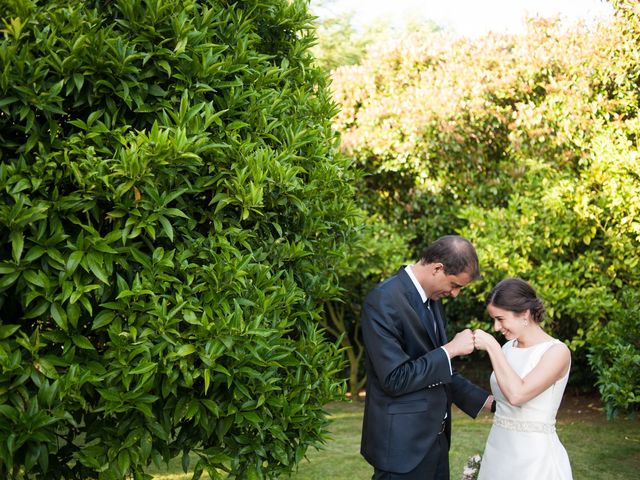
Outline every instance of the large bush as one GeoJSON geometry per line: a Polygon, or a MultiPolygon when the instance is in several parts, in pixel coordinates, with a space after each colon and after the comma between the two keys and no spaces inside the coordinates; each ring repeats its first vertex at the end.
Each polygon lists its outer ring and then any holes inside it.
{"type": "Polygon", "coordinates": [[[614,417],[621,412],[631,412],[636,414],[640,409],[640,342],[638,336],[638,318],[640,318],[640,292],[636,290],[627,290],[622,293],[619,307],[611,311],[609,320],[600,328],[594,328],[589,333],[589,361],[598,376],[598,388],[603,399],[607,416],[614,417]]]}
{"type": "MultiPolygon", "coordinates": [[[[604,337],[598,334],[606,323],[619,321],[624,289],[640,289],[637,261],[640,233],[637,217],[640,206],[640,178],[638,168],[638,97],[640,45],[637,2],[617,1],[622,15],[615,21],[595,26],[569,28],[554,20],[531,21],[525,36],[489,35],[473,41],[436,36],[429,43],[409,38],[372,48],[360,66],[339,68],[333,75],[335,98],[343,107],[335,125],[343,134],[342,148],[366,171],[365,184],[360,193],[370,211],[407,232],[413,243],[414,258],[424,244],[443,234],[457,232],[467,236],[477,245],[484,276],[447,308],[454,330],[470,324],[489,327],[481,301],[492,285],[507,275],[520,275],[531,281],[547,301],[550,315],[545,328],[569,343],[575,351],[572,381],[583,387],[606,383],[603,368],[596,367],[597,380],[588,372],[587,355],[592,354],[591,366],[605,365],[597,360],[604,350],[591,343],[604,337]]],[[[627,382],[622,390],[638,393],[637,386],[627,382]]],[[[631,322],[638,331],[640,319],[630,311],[631,322]]],[[[631,401],[620,408],[638,408],[631,401]]]]}
{"type": "Polygon", "coordinates": [[[88,479],[147,478],[144,467],[182,455],[186,470],[192,457],[196,479],[205,469],[211,477],[271,478],[290,471],[310,446],[322,442],[326,420],[322,405],[342,395],[342,384],[334,375],[343,367],[340,352],[317,327],[322,305],[340,292],[334,267],[342,259],[355,216],[349,163],[337,151],[330,120],[336,109],[328,95],[323,74],[313,67],[308,48],[313,41],[306,4],[298,1],[155,0],[65,1],[0,0],[3,27],[0,57],[0,478],[88,479]]]}

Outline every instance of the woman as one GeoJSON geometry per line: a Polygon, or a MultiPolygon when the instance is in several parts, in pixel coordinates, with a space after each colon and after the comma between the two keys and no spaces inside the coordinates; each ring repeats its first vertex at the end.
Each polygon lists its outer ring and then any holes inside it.
{"type": "Polygon", "coordinates": [[[533,288],[524,280],[517,278],[508,278],[497,284],[490,293],[486,302],[486,308],[494,323],[494,329],[503,334],[508,341],[502,348],[492,335],[479,329],[474,332],[475,347],[488,352],[494,370],[490,380],[492,392],[496,401],[494,422],[486,444],[480,468],[478,480],[516,479],[521,480],[570,480],[572,475],[568,456],[555,431],[555,419],[569,375],[571,358],[569,349],[563,343],[544,332],[540,325],[544,315],[544,306],[533,288]]]}

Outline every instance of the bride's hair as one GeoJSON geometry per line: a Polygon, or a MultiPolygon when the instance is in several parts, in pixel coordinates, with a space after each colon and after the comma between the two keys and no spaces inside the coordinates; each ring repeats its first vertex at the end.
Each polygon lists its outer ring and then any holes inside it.
{"type": "Polygon", "coordinates": [[[516,277],[501,280],[491,291],[486,299],[485,306],[490,305],[519,314],[530,311],[532,320],[539,324],[543,320],[545,311],[544,304],[542,300],[537,296],[535,290],[528,282],[516,277]]]}

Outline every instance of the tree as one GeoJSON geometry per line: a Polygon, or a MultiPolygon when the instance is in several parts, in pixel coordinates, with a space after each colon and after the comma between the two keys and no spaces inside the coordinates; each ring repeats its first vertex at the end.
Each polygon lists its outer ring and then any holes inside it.
{"type": "Polygon", "coordinates": [[[318,38],[317,43],[312,50],[320,66],[330,72],[342,66],[358,65],[365,57],[368,49],[378,43],[386,43],[408,35],[420,35],[426,42],[434,32],[442,32],[443,28],[433,21],[421,18],[419,14],[414,15],[399,24],[391,24],[389,19],[379,18],[367,24],[361,25],[356,25],[356,19],[353,12],[338,14],[331,12],[332,1],[311,1],[312,8],[328,11],[320,14],[316,21],[318,38]]]}
{"type": "Polygon", "coordinates": [[[315,38],[305,2],[274,1],[116,0],[109,2],[0,0],[3,34],[0,44],[0,471],[1,478],[89,479],[148,478],[144,467],[182,455],[185,471],[195,456],[194,479],[206,470],[212,478],[275,478],[292,470],[310,445],[322,443],[327,420],[322,405],[343,395],[342,354],[317,326],[324,303],[340,296],[336,264],[342,261],[358,218],[352,188],[354,174],[349,160],[336,150],[338,140],[329,123],[336,110],[327,88],[325,75],[313,65],[309,49],[315,38]]]}

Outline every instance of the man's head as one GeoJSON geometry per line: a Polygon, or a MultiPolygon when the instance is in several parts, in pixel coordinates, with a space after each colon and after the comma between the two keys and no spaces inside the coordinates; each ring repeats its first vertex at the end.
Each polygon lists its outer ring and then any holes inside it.
{"type": "Polygon", "coordinates": [[[418,267],[420,272],[419,280],[430,299],[435,300],[448,296],[456,297],[462,288],[473,280],[479,277],[479,263],[475,249],[469,241],[462,237],[455,235],[447,235],[438,239],[425,248],[419,260],[418,267]]]}

